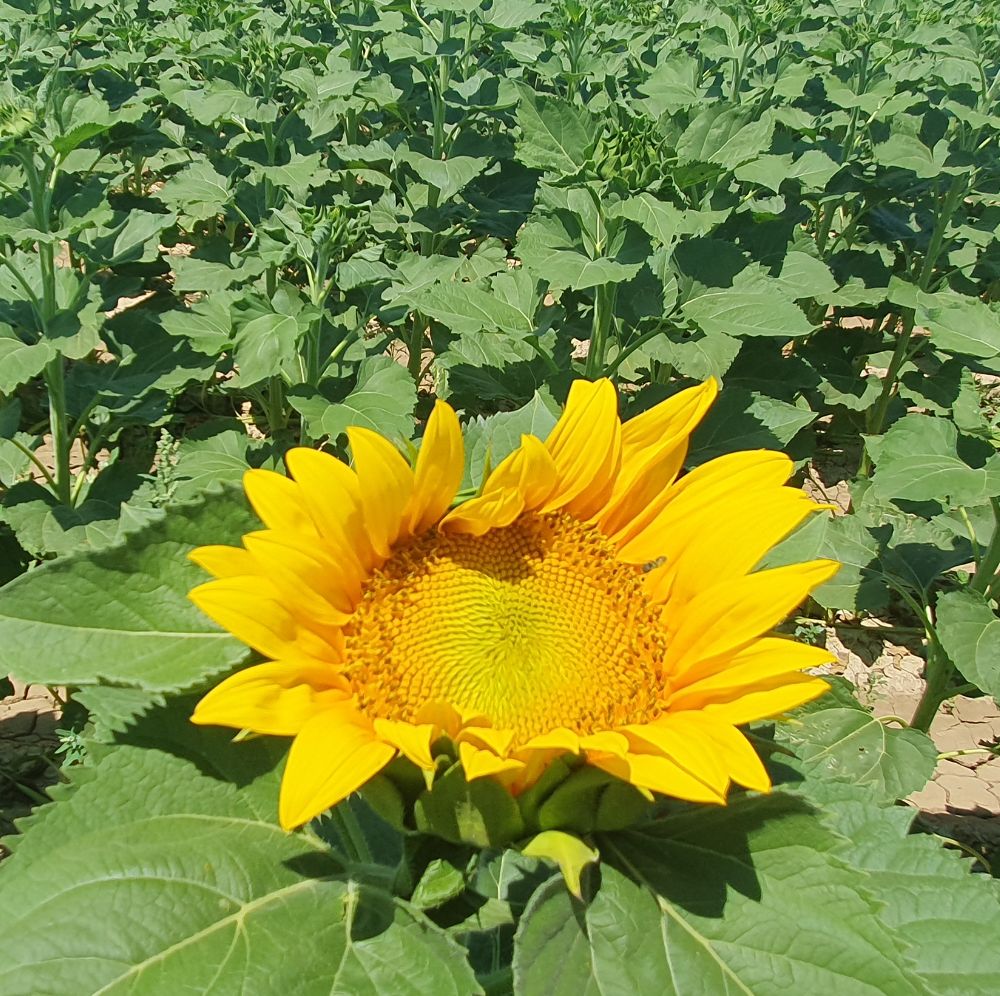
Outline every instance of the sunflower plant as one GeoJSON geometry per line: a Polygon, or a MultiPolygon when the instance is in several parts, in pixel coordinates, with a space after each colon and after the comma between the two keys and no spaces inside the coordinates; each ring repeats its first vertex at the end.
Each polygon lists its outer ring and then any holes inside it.
{"type": "MultiPolygon", "coordinates": [[[[552,793],[554,762],[567,758],[635,789],[651,803],[657,796],[724,805],[731,785],[766,793],[772,781],[739,726],[783,713],[822,694],[827,683],[802,671],[829,662],[828,652],[767,634],[817,586],[830,579],[840,565],[823,559],[753,572],[762,555],[820,507],[788,482],[792,460],[770,450],[719,457],[678,480],[691,434],[717,393],[715,381],[685,390],[623,424],[611,381],[573,383],[564,412],[544,441],[530,434],[483,479],[474,496],[456,502],[465,464],[460,420],[447,402],[437,401],[412,468],[392,442],[366,428],[348,428],[353,466],[315,449],[292,449],[284,457],[291,476],[256,469],[245,476],[246,495],[267,528],[244,535],[242,547],[203,546],[190,556],[216,579],[194,589],[190,597],[208,616],[269,659],[231,675],[199,702],[193,721],[294,738],[282,782],[278,819],[289,830],[343,801],[400,758],[422,772],[427,787],[414,803],[420,828],[447,835],[434,818],[435,781],[490,779],[529,804],[506,828],[495,827],[487,805],[484,827],[457,825],[463,842],[508,844],[549,824],[533,793],[541,781],[552,793]],[[751,507],[755,527],[748,533],[743,513],[751,507]]],[[[574,829],[594,817],[564,805],[549,830],[574,829]]],[[[560,855],[569,882],[579,894],[579,871],[560,855]]],[[[545,842],[559,838],[534,837],[530,853],[544,853],[545,842]]],[[[622,817],[613,812],[594,820],[595,830],[622,817]]]]}
{"type": "Polygon", "coordinates": [[[950,841],[932,837],[920,790],[961,763],[981,788],[995,744],[939,755],[942,710],[988,715],[1000,693],[1000,466],[996,378],[1000,373],[1000,47],[996,0],[642,0],[242,0],[96,0],[86,3],[0,1],[0,669],[0,718],[0,994],[411,994],[810,993],[954,996],[1000,992],[997,857],[956,813],[950,841]],[[899,643],[920,660],[921,699],[884,717],[875,676],[844,649],[899,643]],[[42,685],[64,709],[51,738],[33,710],[42,685]],[[73,733],[72,757],[57,753],[59,731],[73,733]]]}
{"type": "Polygon", "coordinates": [[[950,921],[971,930],[969,910],[993,900],[929,838],[911,838],[895,799],[923,783],[934,759],[922,734],[873,721],[843,686],[816,676],[830,655],[773,629],[840,565],[779,555],[823,507],[788,482],[794,463],[776,450],[748,450],[687,467],[688,440],[718,394],[709,379],[623,420],[613,384],[575,380],[559,411],[538,401],[511,415],[464,422],[446,401],[435,403],[418,444],[404,445],[362,427],[349,430],[350,458],[301,447],[287,452],[286,471],[249,470],[242,490],[223,489],[169,510],[110,550],[66,557],[8,587],[8,652],[23,665],[41,633],[71,627],[77,639],[57,666],[100,722],[88,732],[86,761],[23,828],[0,889],[20,897],[1,978],[5,991],[160,991],[234,984],[268,994],[309,972],[306,992],[546,992],[566,977],[599,986],[680,972],[680,984],[774,992],[774,960],[786,961],[793,978],[831,984],[848,972],[887,993],[914,993],[937,968],[915,957],[927,920],[912,905],[937,902],[942,880],[959,903],[950,921]],[[37,601],[38,579],[58,575],[77,603],[37,601]],[[902,887],[891,867],[913,867],[926,876],[902,887]]]}

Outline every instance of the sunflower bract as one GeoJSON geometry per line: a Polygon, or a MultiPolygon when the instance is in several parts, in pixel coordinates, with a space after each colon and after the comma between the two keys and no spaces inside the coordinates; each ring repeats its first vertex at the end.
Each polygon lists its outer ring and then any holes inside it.
{"type": "Polygon", "coordinates": [[[449,737],[468,779],[493,778],[516,796],[535,783],[554,759],[568,754],[642,790],[696,802],[724,803],[731,783],[766,792],[770,778],[738,725],[779,714],[822,694],[827,684],[803,671],[831,660],[826,651],[767,634],[839,566],[826,559],[754,572],[763,554],[821,506],[785,483],[793,470],[788,457],[766,450],[726,455],[681,476],[689,438],[717,394],[714,380],[688,389],[622,425],[614,386],[605,380],[573,383],[563,415],[545,441],[529,436],[487,476],[476,497],[453,506],[465,466],[460,423],[447,403],[436,402],[413,468],[387,439],[363,429],[349,429],[353,467],[317,450],[291,450],[286,459],[292,478],[257,469],[246,474],[247,495],[267,529],[245,536],[243,548],[201,547],[191,557],[217,578],[191,591],[191,597],[210,617],[271,661],[245,668],[206,694],[194,712],[194,722],[294,737],[282,785],[279,821],[292,829],[340,802],[400,755],[429,773],[435,771],[435,744],[449,737]]]}

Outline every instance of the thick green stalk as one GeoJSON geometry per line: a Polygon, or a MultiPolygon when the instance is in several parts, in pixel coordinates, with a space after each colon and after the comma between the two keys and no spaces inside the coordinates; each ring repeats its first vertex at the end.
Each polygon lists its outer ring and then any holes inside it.
{"type": "Polygon", "coordinates": [[[422,355],[426,320],[421,313],[414,311],[411,317],[412,324],[409,341],[407,345],[408,351],[407,369],[418,388],[422,371],[422,355]]]}
{"type": "MultiPolygon", "coordinates": [[[[884,431],[887,412],[896,389],[899,372],[906,359],[914,326],[915,316],[913,308],[904,308],[902,312],[902,328],[897,338],[886,376],[883,380],[880,395],[870,412],[867,427],[869,434],[878,435],[884,431]]],[[[928,248],[916,280],[918,291],[923,292],[928,289],[943,246],[948,226],[955,210],[964,195],[966,187],[966,178],[955,175],[948,191],[938,205],[938,211],[928,248]]],[[[866,452],[859,473],[866,477],[870,471],[870,461],[866,452]]]]}
{"type": "Polygon", "coordinates": [[[931,725],[941,705],[951,695],[950,686],[954,668],[947,656],[934,638],[930,638],[928,644],[928,657],[924,672],[925,682],[925,689],[909,726],[925,733],[929,731],[931,725]]]}
{"type": "Polygon", "coordinates": [[[72,499],[70,461],[71,441],[68,431],[64,374],[64,362],[62,356],[58,355],[51,360],[44,370],[44,378],[47,389],[49,402],[50,431],[52,436],[54,453],[54,477],[56,496],[64,505],[72,505],[72,499]]]}
{"type": "Polygon", "coordinates": [[[996,586],[996,576],[997,570],[1000,566],[1000,499],[993,497],[991,501],[994,519],[994,529],[989,543],[977,565],[975,575],[968,586],[971,590],[985,595],[996,586]]]}
{"type": "MultiPolygon", "coordinates": [[[[868,434],[879,435],[883,430],[889,406],[895,391],[899,371],[905,361],[914,325],[914,313],[912,308],[902,310],[902,327],[897,336],[893,352],[886,375],[883,379],[880,394],[870,412],[867,421],[868,434]]],[[[858,473],[866,477],[870,471],[870,460],[866,451],[862,459],[862,465],[858,473]]]]}
{"type": "Polygon", "coordinates": [[[585,375],[590,378],[598,376],[605,368],[609,333],[613,318],[617,287],[613,284],[604,284],[596,287],[595,294],[592,329],[585,369],[585,375]]]}

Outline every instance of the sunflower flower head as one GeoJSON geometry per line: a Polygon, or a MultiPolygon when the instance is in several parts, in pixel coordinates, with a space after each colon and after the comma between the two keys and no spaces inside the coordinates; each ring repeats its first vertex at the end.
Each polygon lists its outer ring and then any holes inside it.
{"type": "Polygon", "coordinates": [[[263,470],[248,471],[245,491],[266,528],[244,536],[242,547],[202,546],[190,556],[216,578],[190,592],[206,614],[268,659],[231,676],[201,699],[193,721],[294,738],[282,782],[278,817],[285,828],[297,827],[404,764],[424,772],[417,808],[433,828],[433,791],[474,791],[521,802],[507,837],[538,830],[536,853],[590,853],[559,837],[560,829],[591,830],[602,802],[609,821],[620,820],[629,800],[660,794],[692,802],[724,803],[731,784],[767,792],[770,778],[739,725],[780,714],[823,693],[826,683],[802,671],[829,661],[827,652],[769,634],[814,588],[831,577],[839,565],[825,560],[755,571],[764,553],[820,507],[787,483],[793,467],[786,455],[764,450],[723,455],[681,476],[689,438],[718,392],[714,380],[682,392],[622,424],[612,383],[574,381],[563,414],[545,441],[530,435],[485,478],[476,497],[455,504],[465,465],[459,418],[445,402],[437,401],[412,466],[388,440],[362,428],[348,429],[352,466],[314,449],[292,449],[285,458],[291,477],[263,470]]]}

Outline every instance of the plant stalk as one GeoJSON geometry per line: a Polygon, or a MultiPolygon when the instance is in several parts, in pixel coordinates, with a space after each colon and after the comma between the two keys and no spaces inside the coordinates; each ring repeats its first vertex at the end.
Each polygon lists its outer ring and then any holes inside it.
{"type": "Polygon", "coordinates": [[[990,541],[979,562],[974,576],[969,584],[969,589],[984,595],[992,591],[997,582],[996,572],[1000,565],[1000,499],[994,497],[990,499],[994,518],[994,528],[990,541]]]}

